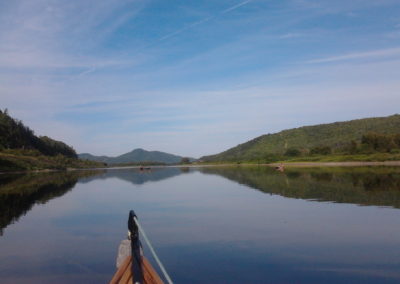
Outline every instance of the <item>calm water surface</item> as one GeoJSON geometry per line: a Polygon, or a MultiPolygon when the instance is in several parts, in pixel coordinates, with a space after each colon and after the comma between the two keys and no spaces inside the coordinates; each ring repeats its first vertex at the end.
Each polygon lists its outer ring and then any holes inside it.
{"type": "MultiPolygon", "coordinates": [[[[207,168],[159,168],[144,172],[134,169],[121,169],[21,175],[0,175],[0,283],[107,283],[114,273],[118,244],[125,238],[127,230],[126,224],[129,210],[134,208],[152,242],[175,283],[400,283],[400,168],[357,168],[289,169],[283,174],[268,168],[211,167],[207,168]]],[[[155,263],[146,249],[145,254],[155,263]]]]}

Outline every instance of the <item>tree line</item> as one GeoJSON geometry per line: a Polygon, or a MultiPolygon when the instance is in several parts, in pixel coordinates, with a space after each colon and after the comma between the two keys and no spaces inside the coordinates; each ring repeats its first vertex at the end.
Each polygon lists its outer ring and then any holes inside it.
{"type": "Polygon", "coordinates": [[[294,157],[304,155],[328,155],[333,153],[342,154],[371,154],[379,152],[384,152],[389,153],[393,152],[400,151],[400,133],[396,134],[384,134],[373,132],[368,132],[362,136],[360,142],[353,140],[338,147],[333,150],[331,146],[325,145],[320,145],[313,147],[310,149],[303,149],[291,148],[287,149],[284,154],[285,156],[294,157]]]}
{"type": "Polygon", "coordinates": [[[77,158],[77,154],[73,148],[62,142],[54,140],[46,136],[37,137],[30,128],[24,125],[22,121],[12,118],[8,113],[7,108],[3,111],[0,110],[0,150],[11,149],[25,149],[36,150],[42,153],[42,154],[51,156],[62,155],[73,158],[77,158]]]}

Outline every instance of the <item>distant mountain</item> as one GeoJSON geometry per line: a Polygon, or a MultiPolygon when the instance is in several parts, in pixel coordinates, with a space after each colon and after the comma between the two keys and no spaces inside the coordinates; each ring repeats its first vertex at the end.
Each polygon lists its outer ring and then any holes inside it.
{"type": "Polygon", "coordinates": [[[181,162],[182,156],[175,155],[163,152],[157,151],[148,151],[139,148],[127,153],[121,155],[116,157],[100,156],[95,156],[87,153],[83,153],[78,155],[80,159],[84,159],[93,161],[104,162],[108,164],[124,164],[129,163],[152,162],[156,162],[168,164],[173,164],[181,162]]]}
{"type": "Polygon", "coordinates": [[[363,135],[369,132],[375,132],[381,134],[400,134],[400,115],[396,114],[391,116],[385,117],[369,118],[311,126],[307,126],[286,130],[273,134],[266,134],[227,150],[218,154],[201,157],[200,160],[207,162],[230,161],[241,161],[252,160],[269,155],[282,155],[289,149],[296,149],[303,152],[310,151],[313,147],[324,146],[328,146],[334,151],[348,146],[352,140],[359,144],[363,135]]]}

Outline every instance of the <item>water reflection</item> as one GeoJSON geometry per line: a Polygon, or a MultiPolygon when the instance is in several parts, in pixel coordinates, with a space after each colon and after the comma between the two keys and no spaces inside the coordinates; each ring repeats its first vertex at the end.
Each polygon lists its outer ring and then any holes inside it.
{"type": "Polygon", "coordinates": [[[211,168],[201,168],[200,171],[206,174],[214,174],[251,187],[266,193],[279,195],[291,198],[295,198],[319,201],[330,201],[340,203],[349,203],[365,205],[390,206],[396,208],[400,208],[400,168],[384,167],[340,168],[289,168],[283,173],[275,171],[274,169],[262,167],[213,167],[211,168]]]}
{"type": "Polygon", "coordinates": [[[385,206],[399,208],[399,168],[354,168],[288,169],[283,173],[264,167],[232,167],[180,168],[166,167],[143,171],[134,168],[128,169],[49,173],[22,175],[0,175],[0,198],[1,228],[8,226],[5,233],[0,239],[0,283],[107,283],[115,271],[115,262],[118,245],[126,233],[126,214],[131,209],[135,209],[162,260],[175,283],[399,283],[400,211],[385,206]],[[360,207],[351,204],[374,205],[360,207]],[[308,202],[308,200],[325,201],[331,202],[308,202]]]}
{"type": "Polygon", "coordinates": [[[188,168],[170,167],[154,167],[148,170],[141,170],[138,168],[120,168],[110,169],[104,172],[100,175],[93,176],[82,179],[80,182],[89,182],[98,179],[102,179],[117,178],[131,183],[135,185],[140,185],[149,182],[155,182],[170,178],[184,173],[188,173],[188,168]]]}
{"type": "Polygon", "coordinates": [[[54,198],[62,196],[73,188],[80,178],[84,177],[97,175],[102,172],[94,171],[75,171],[71,172],[60,172],[42,173],[22,175],[0,175],[0,236],[3,235],[3,231],[8,225],[18,221],[19,218],[24,215],[36,204],[44,204],[54,198]]]}
{"type": "Polygon", "coordinates": [[[136,185],[140,185],[150,182],[157,182],[183,174],[199,171],[205,174],[217,175],[266,193],[280,195],[285,197],[320,201],[330,201],[340,203],[349,203],[365,205],[389,206],[400,209],[400,169],[387,167],[377,168],[364,167],[360,168],[289,168],[284,173],[278,172],[268,167],[215,167],[191,168],[165,167],[142,171],[136,168],[128,169],[115,169],[96,171],[81,171],[42,173],[22,175],[0,175],[0,235],[4,234],[3,229],[27,213],[34,204],[43,204],[52,199],[63,195],[73,188],[77,182],[88,183],[97,180],[116,178],[136,185]]]}
{"type": "Polygon", "coordinates": [[[184,168],[168,167],[170,168],[153,168],[149,170],[142,171],[137,168],[83,171],[36,173],[22,175],[18,174],[10,175],[0,175],[0,236],[3,236],[3,231],[8,225],[18,221],[20,217],[26,214],[36,204],[44,204],[54,198],[62,196],[68,192],[75,186],[77,182],[84,183],[88,183],[97,180],[101,180],[113,178],[117,178],[136,185],[140,185],[149,182],[155,182],[170,178],[189,171],[184,168]]]}

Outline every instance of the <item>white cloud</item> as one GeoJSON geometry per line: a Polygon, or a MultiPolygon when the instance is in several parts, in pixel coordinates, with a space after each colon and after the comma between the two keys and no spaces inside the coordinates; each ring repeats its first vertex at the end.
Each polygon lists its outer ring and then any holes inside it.
{"type": "MultiPolygon", "coordinates": [[[[187,56],[179,57],[179,52],[189,52],[185,41],[174,50],[160,48],[143,51],[140,56],[126,48],[119,53],[114,50],[107,52],[98,49],[111,34],[135,15],[142,5],[137,1],[115,1],[61,2],[54,6],[52,1],[9,1],[7,11],[0,14],[0,97],[2,106],[9,108],[12,115],[23,120],[40,135],[46,135],[72,144],[78,151],[96,154],[118,155],[138,147],[196,157],[221,151],[260,135],[302,125],[380,115],[392,114],[400,103],[398,94],[400,73],[400,47],[362,51],[349,50],[345,53],[306,61],[296,60],[301,51],[295,39],[318,41],[312,32],[297,27],[300,20],[296,17],[283,22],[278,21],[287,10],[274,11],[275,22],[261,13],[256,15],[259,23],[265,25],[259,30],[239,33],[207,48],[196,50],[187,56]],[[296,44],[296,49],[288,45],[285,53],[279,53],[280,44],[296,44]],[[275,55],[291,57],[281,62],[274,62],[275,55]],[[228,74],[218,78],[220,72],[228,74]],[[250,61],[257,67],[248,66],[250,61]]],[[[202,14],[201,19],[160,39],[165,40],[219,16],[222,22],[214,23],[229,26],[235,21],[237,27],[244,27],[252,21],[253,13],[242,19],[230,18],[222,21],[222,14],[238,9],[251,1],[243,1],[211,16],[202,14]]],[[[210,37],[221,35],[206,29],[201,35],[210,37]]],[[[152,39],[159,44],[158,35],[152,39]]],[[[316,10],[318,2],[312,2],[316,10]]],[[[334,48],[325,51],[332,53],[334,48]]]]}
{"type": "Polygon", "coordinates": [[[91,48],[102,42],[105,38],[130,18],[134,16],[142,6],[139,1],[87,1],[80,3],[72,1],[58,2],[55,6],[53,1],[47,0],[40,1],[10,1],[3,5],[2,22],[0,29],[0,68],[85,68],[109,66],[127,64],[126,61],[122,61],[111,58],[96,57],[88,54],[91,48]],[[99,28],[107,20],[107,28],[99,28]]]}

